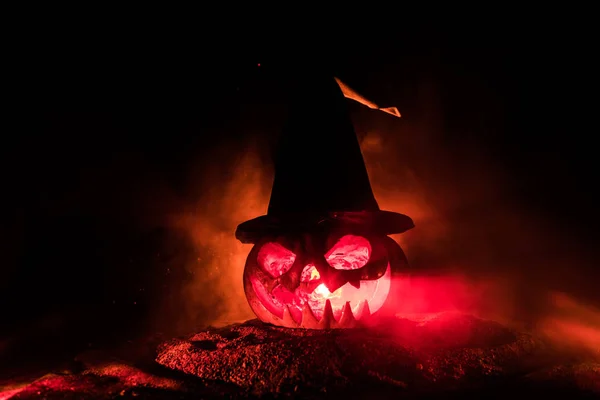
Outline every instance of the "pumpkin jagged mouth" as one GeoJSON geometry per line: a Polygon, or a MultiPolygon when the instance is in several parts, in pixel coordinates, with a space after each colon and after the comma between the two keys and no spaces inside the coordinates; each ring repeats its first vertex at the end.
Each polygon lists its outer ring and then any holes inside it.
{"type": "Polygon", "coordinates": [[[371,315],[382,307],[390,291],[391,279],[391,270],[388,264],[385,274],[376,280],[361,280],[358,288],[348,282],[331,293],[323,283],[316,285],[310,285],[311,289],[306,290],[307,285],[302,285],[293,292],[281,285],[275,286],[269,293],[263,284],[256,278],[250,280],[254,289],[263,306],[276,318],[280,319],[283,326],[294,328],[323,329],[352,327],[367,321],[371,315]]]}

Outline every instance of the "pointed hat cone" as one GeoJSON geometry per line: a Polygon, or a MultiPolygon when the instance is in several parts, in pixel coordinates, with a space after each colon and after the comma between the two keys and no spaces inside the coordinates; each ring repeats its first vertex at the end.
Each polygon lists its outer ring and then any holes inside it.
{"type": "Polygon", "coordinates": [[[401,233],[413,227],[413,221],[407,216],[387,211],[381,211],[374,196],[360,148],[347,108],[346,100],[336,80],[331,76],[319,74],[306,74],[301,78],[288,83],[289,113],[275,153],[275,176],[267,215],[239,224],[235,236],[244,243],[254,243],[264,236],[285,234],[294,231],[306,231],[328,222],[334,222],[351,225],[382,234],[401,233]]]}

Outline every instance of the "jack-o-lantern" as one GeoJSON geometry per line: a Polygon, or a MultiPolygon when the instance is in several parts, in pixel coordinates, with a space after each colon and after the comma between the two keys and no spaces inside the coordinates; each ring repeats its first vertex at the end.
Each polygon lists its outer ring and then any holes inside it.
{"type": "Polygon", "coordinates": [[[346,108],[344,96],[336,80],[315,75],[294,82],[289,118],[280,140],[275,162],[275,178],[267,215],[239,224],[235,237],[244,243],[254,243],[247,259],[243,278],[245,293],[251,308],[260,320],[279,326],[321,329],[350,327],[369,320],[388,303],[392,292],[392,277],[404,271],[407,264],[405,255],[399,245],[387,235],[406,231],[414,226],[410,218],[401,214],[380,210],[373,194],[358,142],[346,108]]]}
{"type": "Polygon", "coordinates": [[[244,273],[244,289],[251,308],[262,321],[288,327],[319,328],[353,327],[358,322],[366,322],[383,307],[390,294],[392,275],[402,271],[406,265],[406,258],[397,243],[388,236],[334,233],[327,235],[314,233],[291,237],[266,238],[255,245],[248,257],[244,273]]]}

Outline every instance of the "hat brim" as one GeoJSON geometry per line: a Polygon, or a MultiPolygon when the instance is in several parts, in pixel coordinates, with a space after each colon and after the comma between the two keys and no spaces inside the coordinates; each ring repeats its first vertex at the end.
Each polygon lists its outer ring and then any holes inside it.
{"type": "Polygon", "coordinates": [[[406,215],[389,211],[379,210],[375,211],[332,212],[325,215],[287,215],[281,216],[263,215],[238,225],[234,236],[243,243],[255,243],[266,236],[274,236],[294,232],[310,231],[323,226],[330,226],[356,228],[373,233],[385,235],[398,234],[414,228],[414,221],[406,215]]]}

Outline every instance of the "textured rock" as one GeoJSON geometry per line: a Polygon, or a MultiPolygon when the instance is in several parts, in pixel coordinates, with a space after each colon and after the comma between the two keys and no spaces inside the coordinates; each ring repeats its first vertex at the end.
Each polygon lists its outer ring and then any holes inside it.
{"type": "Polygon", "coordinates": [[[546,382],[551,381],[560,386],[574,387],[596,394],[600,397],[600,362],[580,362],[556,366],[533,373],[527,377],[534,382],[546,382]]]}
{"type": "Polygon", "coordinates": [[[33,377],[0,381],[0,399],[156,399],[238,399],[258,396],[311,399],[336,398],[361,399],[434,398],[472,398],[503,399],[516,396],[578,398],[600,398],[600,363],[586,355],[561,354],[540,340],[528,335],[512,331],[496,323],[465,315],[445,313],[418,318],[388,320],[369,328],[323,331],[279,328],[252,321],[217,329],[209,329],[186,338],[169,340],[156,347],[161,338],[126,343],[112,350],[94,349],[81,354],[71,363],[33,377]]]}
{"type": "Polygon", "coordinates": [[[77,373],[49,373],[29,382],[17,382],[7,385],[0,384],[0,399],[44,399],[48,400],[59,399],[87,400],[106,399],[166,399],[231,398],[238,392],[237,388],[229,388],[225,385],[216,383],[209,386],[205,385],[198,381],[192,381],[170,376],[162,376],[139,369],[121,362],[112,362],[105,364],[98,365],[77,373]]]}
{"type": "Polygon", "coordinates": [[[293,392],[328,392],[375,385],[405,391],[432,391],[478,387],[505,377],[526,374],[542,367],[551,351],[547,345],[529,335],[516,333],[493,322],[481,320],[468,315],[443,313],[431,316],[423,320],[394,319],[385,321],[374,327],[328,331],[294,330],[275,327],[252,321],[219,329],[211,329],[184,339],[174,339],[159,346],[157,363],[211,381],[222,381],[232,383],[253,394],[293,392]]]}

